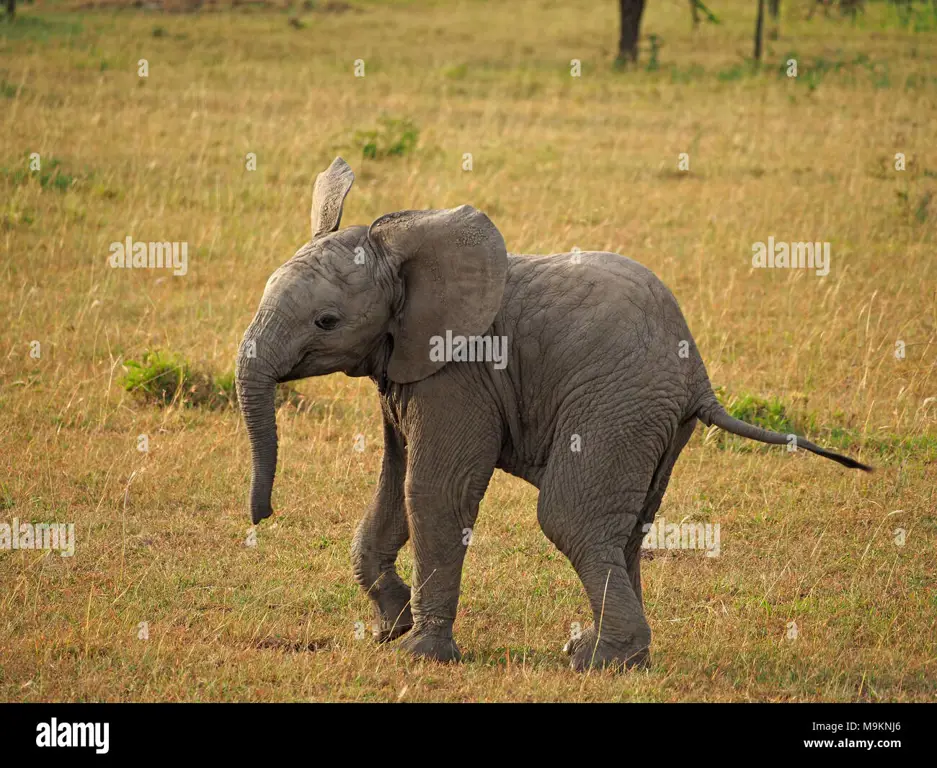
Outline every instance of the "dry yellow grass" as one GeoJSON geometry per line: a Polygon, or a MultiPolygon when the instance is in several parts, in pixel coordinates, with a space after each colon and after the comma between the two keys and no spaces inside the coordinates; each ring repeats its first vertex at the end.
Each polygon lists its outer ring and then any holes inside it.
{"type": "Polygon", "coordinates": [[[937,141],[937,31],[901,27],[886,8],[871,4],[855,26],[837,18],[802,21],[808,5],[785,8],[781,39],[768,43],[765,72],[748,73],[752,2],[712,2],[724,24],[691,30],[685,2],[650,1],[643,30],[664,40],[657,71],[614,72],[615,3],[523,2],[353,3],[348,12],[298,12],[301,29],[276,10],[175,15],[24,6],[13,28],[0,23],[0,481],[0,518],[76,523],[75,557],[0,550],[0,700],[933,700],[937,691],[937,497],[937,262],[937,141]],[[160,346],[218,373],[228,369],[269,273],[306,240],[312,179],[340,152],[359,174],[345,209],[345,224],[367,223],[388,210],[472,204],[490,213],[514,253],[599,249],[621,252],[651,267],[675,291],[717,386],[782,399],[820,426],[847,430],[848,451],[881,468],[870,478],[801,452],[724,450],[700,430],[683,454],[660,515],[721,523],[722,556],[658,553],[644,568],[654,667],[649,673],[575,675],[560,652],[572,623],[590,621],[575,572],[536,527],[535,490],[498,472],[485,499],[466,565],[456,634],[467,660],[454,668],[415,662],[355,637],[354,626],[371,615],[349,567],[349,538],[378,478],[381,432],[372,383],[338,376],[298,383],[314,407],[280,413],[281,468],[274,494],[275,517],[258,528],[258,546],[246,547],[249,452],[236,412],[142,406],[117,385],[124,361],[160,346]],[[831,275],[751,269],[751,244],[769,237],[832,242],[831,275]],[[190,243],[186,277],[108,268],[108,245],[126,238],[190,243]],[[382,116],[414,123],[420,141],[403,157],[364,159],[359,132],[376,128],[382,116]],[[25,171],[32,152],[64,172],[62,190],[25,171]],[[779,71],[791,52],[799,61],[796,81],[779,71]],[[680,152],[690,153],[690,173],[676,171],[680,152]],[[894,170],[896,152],[907,154],[907,171],[894,170]],[[570,60],[582,61],[582,78],[570,77],[570,60]],[[366,77],[353,77],[354,60],[364,59],[366,77]],[[149,453],[137,452],[139,434],[149,435],[149,453]],[[138,60],[148,59],[149,78],[137,77],[138,60]]]}

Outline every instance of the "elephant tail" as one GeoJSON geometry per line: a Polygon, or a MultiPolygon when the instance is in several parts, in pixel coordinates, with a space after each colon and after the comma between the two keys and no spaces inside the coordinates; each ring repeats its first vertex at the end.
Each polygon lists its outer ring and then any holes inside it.
{"type": "Polygon", "coordinates": [[[710,391],[709,397],[705,398],[696,411],[696,416],[707,426],[715,425],[730,433],[769,444],[780,445],[791,444],[837,462],[846,467],[872,473],[875,467],[863,464],[849,457],[825,449],[799,436],[782,434],[760,428],[737,419],[729,415],[710,391]]]}

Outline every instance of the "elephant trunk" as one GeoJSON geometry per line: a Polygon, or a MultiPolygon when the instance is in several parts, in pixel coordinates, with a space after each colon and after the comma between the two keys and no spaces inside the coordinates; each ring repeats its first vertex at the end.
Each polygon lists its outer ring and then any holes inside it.
{"type": "Polygon", "coordinates": [[[268,333],[260,334],[265,324],[257,318],[247,331],[240,347],[236,367],[236,387],[239,406],[244,418],[251,446],[252,468],[250,499],[250,509],[253,525],[272,515],[271,498],[277,460],[277,436],[275,412],[275,395],[277,380],[277,367],[268,357],[280,345],[271,345],[264,340],[268,333]]]}

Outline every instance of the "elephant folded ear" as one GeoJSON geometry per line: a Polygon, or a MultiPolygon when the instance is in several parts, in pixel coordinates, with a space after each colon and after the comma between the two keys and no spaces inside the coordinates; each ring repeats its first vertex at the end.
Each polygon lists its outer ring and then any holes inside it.
{"type": "Polygon", "coordinates": [[[501,305],[507,270],[507,255],[502,235],[487,216],[474,208],[464,205],[456,209],[398,212],[385,215],[373,222],[369,230],[369,238],[404,285],[404,304],[390,328],[395,344],[387,369],[388,378],[398,383],[407,383],[425,378],[444,366],[447,361],[431,360],[432,338],[445,336],[448,330],[455,336],[481,335],[489,329],[501,305]]]}
{"type": "Polygon", "coordinates": [[[336,157],[328,169],[318,175],[314,187],[311,214],[312,239],[336,231],[340,224],[344,200],[353,184],[355,176],[349,165],[340,157],[336,157]]]}

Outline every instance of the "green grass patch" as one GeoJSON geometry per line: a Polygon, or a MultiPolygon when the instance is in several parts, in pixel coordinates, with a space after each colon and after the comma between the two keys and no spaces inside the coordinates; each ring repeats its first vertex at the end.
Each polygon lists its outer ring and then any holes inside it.
{"type": "Polygon", "coordinates": [[[80,177],[66,171],[58,159],[52,158],[41,160],[39,170],[30,170],[30,159],[27,155],[22,168],[6,168],[0,169],[0,176],[15,186],[27,185],[35,179],[43,189],[49,189],[59,192],[64,192],[74,186],[80,177]]]}
{"type": "MultiPolygon", "coordinates": [[[[777,397],[764,398],[748,393],[728,395],[721,386],[714,390],[719,401],[731,416],[747,423],[778,433],[806,436],[825,447],[838,452],[853,453],[860,449],[877,458],[878,463],[884,464],[911,458],[926,462],[937,461],[937,435],[903,435],[870,433],[836,424],[837,420],[845,417],[842,413],[834,414],[830,420],[822,420],[813,412],[796,412],[777,397]]],[[[744,452],[761,449],[769,451],[770,447],[720,430],[717,440],[718,448],[744,452]]]]}
{"type": "MultiPolygon", "coordinates": [[[[843,57],[843,51],[837,51],[833,58],[800,56],[792,50],[782,57],[777,68],[780,77],[792,79],[813,91],[828,77],[835,77],[853,86],[860,83],[859,77],[863,74],[874,89],[888,88],[891,84],[888,62],[877,62],[864,53],[858,53],[851,59],[843,57]],[[797,62],[797,76],[792,78],[789,74],[789,64],[792,60],[797,62]]],[[[927,84],[928,80],[926,76],[914,82],[922,86],[927,84]]]]}
{"type": "Polygon", "coordinates": [[[376,160],[392,157],[399,157],[409,154],[416,148],[419,137],[419,129],[409,120],[383,117],[379,120],[376,128],[356,131],[353,138],[353,143],[361,152],[363,157],[376,160]]]}
{"type": "Polygon", "coordinates": [[[729,396],[722,387],[717,387],[714,391],[718,399],[729,414],[735,418],[771,431],[788,434],[797,432],[803,425],[798,423],[790,413],[787,406],[777,397],[761,398],[755,395],[746,393],[729,396]]]}
{"type": "Polygon", "coordinates": [[[9,99],[16,99],[22,91],[22,87],[9,82],[5,79],[0,79],[0,98],[9,99]]]}
{"type": "Polygon", "coordinates": [[[21,40],[44,43],[53,37],[72,36],[80,34],[82,30],[82,25],[71,18],[59,18],[47,15],[39,16],[22,13],[22,9],[17,9],[20,11],[12,21],[6,17],[0,25],[0,39],[12,41],[17,41],[21,40]]]}
{"type": "MultiPolygon", "coordinates": [[[[188,407],[199,407],[211,409],[221,409],[238,406],[234,371],[214,376],[191,365],[181,356],[167,351],[155,350],[144,352],[140,360],[129,360],[124,363],[125,373],[118,382],[124,389],[138,397],[142,402],[160,407],[178,404],[188,407]]],[[[288,405],[299,407],[305,402],[301,394],[285,384],[279,384],[276,391],[275,406],[288,405]]]]}

